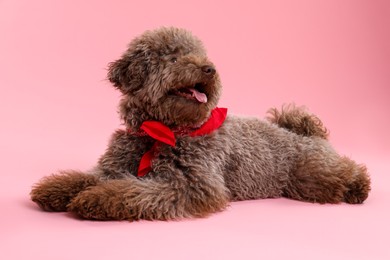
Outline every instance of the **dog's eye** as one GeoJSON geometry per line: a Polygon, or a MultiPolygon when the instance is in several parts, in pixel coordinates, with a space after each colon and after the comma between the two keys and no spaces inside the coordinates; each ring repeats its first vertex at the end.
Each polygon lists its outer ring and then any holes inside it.
{"type": "Polygon", "coordinates": [[[174,58],[170,58],[172,59],[170,60],[172,63],[176,63],[177,62],[177,58],[176,57],[172,57],[174,58]]]}

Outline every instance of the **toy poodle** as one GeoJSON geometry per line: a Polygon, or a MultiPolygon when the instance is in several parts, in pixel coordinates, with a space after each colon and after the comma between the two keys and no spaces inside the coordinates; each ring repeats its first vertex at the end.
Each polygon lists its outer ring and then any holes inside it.
{"type": "Polygon", "coordinates": [[[201,41],[185,29],[163,28],[147,31],[133,40],[120,58],[109,64],[108,79],[122,94],[119,106],[119,112],[125,126],[113,134],[106,151],[98,161],[96,166],[88,172],[64,171],[44,178],[32,187],[31,198],[45,211],[70,211],[85,219],[104,220],[173,220],[187,218],[204,217],[223,210],[233,201],[285,197],[302,201],[320,203],[362,203],[367,197],[370,190],[370,180],[365,167],[344,156],[340,156],[327,141],[328,132],[319,119],[302,108],[291,105],[279,109],[271,109],[267,120],[238,117],[227,113],[227,109],[217,107],[222,88],[219,75],[214,65],[208,58],[201,41]]]}

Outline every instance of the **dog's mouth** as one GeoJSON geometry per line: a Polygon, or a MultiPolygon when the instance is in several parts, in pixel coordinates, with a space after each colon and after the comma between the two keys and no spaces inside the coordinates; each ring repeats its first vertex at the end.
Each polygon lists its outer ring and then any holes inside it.
{"type": "Polygon", "coordinates": [[[170,94],[181,97],[183,97],[190,100],[196,101],[200,103],[207,103],[208,98],[205,92],[206,84],[198,82],[192,86],[190,86],[184,87],[170,91],[170,94]]]}

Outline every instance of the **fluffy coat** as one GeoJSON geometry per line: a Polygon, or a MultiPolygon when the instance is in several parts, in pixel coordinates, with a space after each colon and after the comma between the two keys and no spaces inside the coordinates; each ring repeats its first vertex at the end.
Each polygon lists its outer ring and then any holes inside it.
{"type": "Polygon", "coordinates": [[[152,160],[152,169],[144,178],[137,177],[137,171],[141,158],[153,145],[156,140],[146,135],[136,135],[143,121],[150,120],[161,122],[173,130],[196,129],[206,121],[218,102],[222,87],[215,66],[209,61],[201,41],[185,30],[176,28],[162,28],[152,31],[148,31],[133,40],[121,58],[109,65],[108,79],[123,95],[118,109],[127,129],[115,131],[106,151],[92,170],[88,172],[65,171],[44,178],[33,187],[30,198],[46,211],[70,211],[86,219],[107,220],[167,220],[198,217],[203,217],[226,208],[230,201],[286,197],[303,201],[323,203],[362,203],[367,197],[370,190],[370,180],[365,167],[335,152],[327,140],[328,132],[317,117],[300,108],[293,106],[270,110],[268,120],[264,121],[254,118],[245,118],[229,115],[221,127],[209,135],[192,137],[185,135],[177,135],[176,146],[159,145],[152,160]]]}

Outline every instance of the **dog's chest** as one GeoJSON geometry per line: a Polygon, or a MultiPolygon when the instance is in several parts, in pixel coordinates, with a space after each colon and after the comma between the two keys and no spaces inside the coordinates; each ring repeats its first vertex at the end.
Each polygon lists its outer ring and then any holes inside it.
{"type": "Polygon", "coordinates": [[[195,171],[202,171],[206,169],[210,169],[219,165],[222,163],[223,151],[218,152],[218,142],[216,136],[214,134],[206,136],[194,137],[185,136],[177,138],[176,145],[174,147],[164,144],[158,145],[152,161],[152,169],[164,169],[168,168],[177,170],[178,171],[188,172],[195,171]]]}

